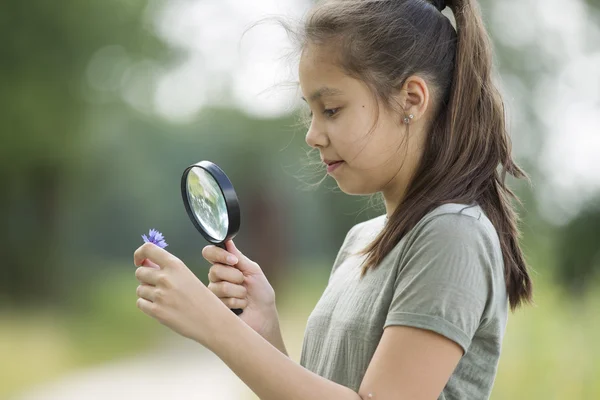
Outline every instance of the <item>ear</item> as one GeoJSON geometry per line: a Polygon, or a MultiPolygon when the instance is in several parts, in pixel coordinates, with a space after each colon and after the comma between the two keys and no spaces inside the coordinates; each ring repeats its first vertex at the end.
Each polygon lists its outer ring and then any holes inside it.
{"type": "Polygon", "coordinates": [[[397,101],[402,107],[405,113],[402,117],[410,115],[414,115],[413,121],[418,120],[424,116],[428,108],[430,96],[430,94],[427,83],[420,76],[413,75],[406,79],[398,95],[397,101]]]}

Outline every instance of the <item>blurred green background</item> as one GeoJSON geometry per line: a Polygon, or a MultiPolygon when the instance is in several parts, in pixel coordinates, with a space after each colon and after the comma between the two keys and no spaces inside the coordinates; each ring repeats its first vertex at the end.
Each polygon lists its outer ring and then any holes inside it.
{"type": "MultiPolygon", "coordinates": [[[[155,227],[164,233],[171,252],[175,253],[207,284],[208,265],[200,255],[205,244],[185,214],[178,187],[183,168],[204,158],[220,164],[235,185],[242,206],[242,229],[235,243],[262,266],[276,290],[284,334],[291,356],[298,362],[305,321],[324,288],[333,259],[350,226],[383,213],[383,207],[367,198],[345,196],[331,179],[312,189],[323,173],[308,168],[303,128],[298,124],[299,92],[286,82],[295,80],[295,62],[283,58],[289,45],[283,30],[266,23],[243,33],[249,25],[270,14],[302,17],[311,1],[124,0],[78,1],[9,0],[0,7],[0,33],[3,38],[0,56],[0,115],[3,122],[0,153],[0,398],[29,399],[93,399],[110,392],[113,399],[165,398],[171,387],[190,387],[185,398],[253,398],[242,386],[234,395],[225,388],[237,379],[207,352],[177,352],[188,345],[137,310],[132,252],[142,243],[140,235],[155,227]],[[169,377],[161,388],[140,364],[169,377]],[[187,364],[207,360],[192,378],[184,374],[187,364]],[[84,386],[98,378],[101,385],[84,386]]],[[[512,182],[521,199],[523,245],[535,279],[535,304],[510,316],[493,399],[600,399],[600,191],[600,1],[482,0],[481,4],[495,46],[499,83],[505,95],[516,157],[532,177],[533,186],[512,182]]]]}

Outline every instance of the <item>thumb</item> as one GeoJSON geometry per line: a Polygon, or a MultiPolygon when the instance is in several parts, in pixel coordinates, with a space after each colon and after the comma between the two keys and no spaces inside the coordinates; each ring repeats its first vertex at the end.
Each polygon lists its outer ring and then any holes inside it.
{"type": "Polygon", "coordinates": [[[253,274],[262,273],[262,271],[259,265],[251,260],[238,250],[233,241],[234,240],[228,240],[225,244],[226,246],[226,250],[238,258],[238,263],[234,266],[238,269],[243,273],[253,274]]]}

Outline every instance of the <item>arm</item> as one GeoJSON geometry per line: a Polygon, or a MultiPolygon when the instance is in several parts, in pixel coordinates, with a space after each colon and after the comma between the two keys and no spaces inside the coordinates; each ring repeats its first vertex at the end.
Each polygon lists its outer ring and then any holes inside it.
{"type": "MultiPolygon", "coordinates": [[[[397,399],[437,399],[462,356],[463,350],[460,345],[446,337],[428,330],[394,325],[386,327],[382,338],[365,375],[358,394],[351,390],[314,374],[281,355],[257,335],[241,327],[239,321],[234,321],[233,316],[228,316],[228,322],[221,324],[230,328],[220,334],[211,350],[221,358],[262,400],[331,399],[351,400],[370,399],[380,400],[397,399]]],[[[388,321],[392,324],[399,324],[395,316],[388,321]]],[[[418,290],[423,296],[427,292],[418,290]]],[[[401,296],[395,299],[395,303],[400,300],[401,296]]]]}
{"type": "Polygon", "coordinates": [[[244,310],[239,318],[285,355],[288,355],[281,332],[275,298],[275,292],[258,264],[249,259],[239,251],[232,240],[226,243],[227,250],[212,246],[206,246],[203,250],[203,257],[212,264],[208,275],[209,283],[208,288],[226,305],[230,308],[240,308],[244,310]]]}
{"type": "Polygon", "coordinates": [[[307,370],[284,355],[248,326],[231,313],[220,324],[223,328],[217,335],[210,349],[225,362],[234,373],[249,386],[251,390],[263,400],[302,400],[325,399],[348,400],[361,400],[360,396],[350,389],[321,377],[307,370]]]}
{"type": "Polygon", "coordinates": [[[272,319],[274,326],[267,328],[262,336],[273,346],[280,351],[284,355],[289,357],[283,338],[280,327],[278,314],[275,308],[274,313],[275,317],[272,319]]]}
{"type": "Polygon", "coordinates": [[[282,354],[254,331],[232,314],[221,326],[227,327],[219,334],[214,346],[210,350],[219,356],[238,377],[244,381],[262,400],[305,400],[312,399],[361,400],[390,400],[394,399],[429,400],[437,399],[463,354],[462,348],[454,342],[433,332],[415,328],[400,326],[392,326],[385,329],[384,333],[365,375],[358,394],[348,388],[321,377],[305,369],[282,354]]]}
{"type": "MultiPolygon", "coordinates": [[[[289,357],[283,338],[281,334],[281,329],[279,325],[279,318],[274,298],[273,299],[273,306],[264,314],[268,315],[267,321],[270,321],[270,325],[261,330],[257,330],[257,332],[276,348],[284,354],[289,357]]],[[[353,232],[357,229],[358,226],[354,226],[349,230],[335,259],[333,265],[329,278],[330,279],[336,269],[341,263],[347,255],[347,251],[348,244],[352,239],[353,232]]],[[[247,261],[251,261],[240,252],[236,248],[231,240],[231,252],[244,261],[242,264],[243,266],[247,261]]],[[[219,258],[219,249],[216,249],[213,257],[215,260],[219,258]]],[[[258,264],[252,263],[258,268],[258,264]]],[[[226,245],[230,246],[229,241],[226,245]]],[[[207,259],[211,260],[210,255],[207,259]]]]}
{"type": "MultiPolygon", "coordinates": [[[[409,321],[402,319],[404,312],[397,309],[388,318],[385,331],[360,389],[361,396],[350,389],[323,378],[305,369],[280,352],[243,321],[230,311],[228,307],[210,292],[183,262],[158,246],[147,243],[134,252],[134,264],[141,267],[136,269],[136,276],[141,284],[136,291],[138,296],[137,305],[142,311],[184,336],[195,340],[215,353],[263,400],[289,400],[320,399],[353,400],[398,398],[398,393],[417,394],[418,399],[432,398],[433,394],[441,390],[461,356],[460,347],[468,349],[467,340],[459,334],[455,341],[421,329],[404,327],[409,321]],[[141,266],[147,259],[157,264],[161,269],[141,266]],[[457,349],[455,344],[462,341],[462,345],[457,349]]],[[[445,263],[434,262],[425,268],[430,272],[437,272],[435,281],[443,288],[454,288],[447,281],[439,279],[440,269],[434,267],[445,263]]],[[[407,307],[410,303],[406,304],[408,289],[400,288],[392,303],[393,309],[403,304],[407,307]]],[[[440,305],[449,303],[439,302],[440,290],[419,291],[418,297],[422,299],[427,292],[437,300],[430,304],[440,305]]],[[[450,291],[445,293],[444,300],[457,299],[456,292],[450,291]]],[[[471,310],[468,315],[474,320],[478,310],[471,310]]],[[[468,292],[465,282],[461,282],[461,291],[468,292]]],[[[431,321],[438,322],[438,317],[431,316],[431,321]]]]}
{"type": "Polygon", "coordinates": [[[361,398],[369,399],[368,394],[372,393],[372,400],[404,399],[417,400],[434,400],[438,398],[463,354],[462,348],[454,342],[436,333],[421,329],[404,326],[391,326],[386,329],[371,361],[361,384],[359,391],[361,398]]]}

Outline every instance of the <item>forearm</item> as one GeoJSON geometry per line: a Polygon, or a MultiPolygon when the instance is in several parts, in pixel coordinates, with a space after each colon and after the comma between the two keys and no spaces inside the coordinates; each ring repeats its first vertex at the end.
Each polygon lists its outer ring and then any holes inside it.
{"type": "Polygon", "coordinates": [[[261,335],[272,345],[285,355],[289,357],[283,338],[281,331],[277,310],[274,310],[275,316],[273,319],[275,325],[267,328],[265,333],[261,335]]]}
{"type": "Polygon", "coordinates": [[[251,390],[263,400],[300,400],[325,399],[348,400],[361,400],[358,394],[350,389],[321,377],[309,371],[293,361],[252,329],[232,314],[219,326],[226,326],[215,338],[210,350],[222,359],[237,376],[246,383],[251,390]]]}

